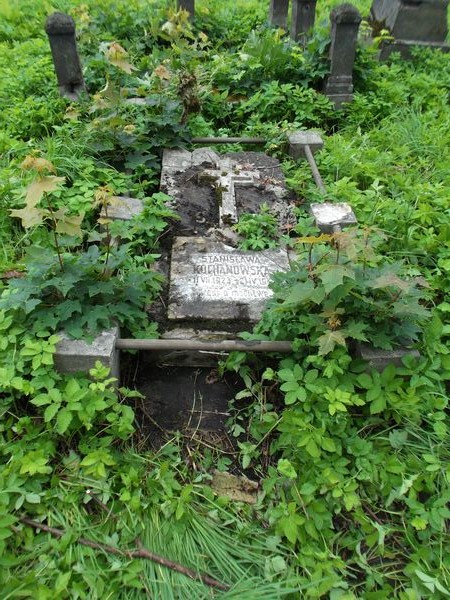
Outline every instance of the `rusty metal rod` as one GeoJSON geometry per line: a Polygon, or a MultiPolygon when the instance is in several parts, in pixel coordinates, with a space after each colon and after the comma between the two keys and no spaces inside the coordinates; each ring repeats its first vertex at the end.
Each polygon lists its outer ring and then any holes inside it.
{"type": "Polygon", "coordinates": [[[310,166],[315,183],[322,192],[326,192],[326,189],[320,174],[312,152],[310,147],[307,143],[304,148],[305,155],[310,166]]]}
{"type": "Polygon", "coordinates": [[[192,143],[197,144],[201,144],[205,143],[216,144],[239,143],[246,144],[265,144],[267,140],[263,138],[241,137],[198,137],[196,138],[192,138],[192,143]]]}
{"type": "Polygon", "coordinates": [[[219,352],[231,352],[235,351],[248,352],[272,352],[287,353],[292,352],[292,343],[287,341],[256,341],[234,340],[210,341],[175,339],[124,339],[117,340],[115,345],[116,349],[130,350],[131,349],[157,351],[196,351],[219,352]]]}

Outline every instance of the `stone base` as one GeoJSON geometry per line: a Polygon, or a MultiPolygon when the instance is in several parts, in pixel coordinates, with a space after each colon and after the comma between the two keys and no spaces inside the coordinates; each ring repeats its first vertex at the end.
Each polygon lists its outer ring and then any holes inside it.
{"type": "Polygon", "coordinates": [[[65,332],[59,332],[58,335],[61,339],[57,345],[54,357],[54,362],[56,370],[62,373],[72,373],[81,372],[88,373],[91,368],[95,367],[95,363],[99,361],[104,365],[110,369],[110,376],[119,379],[120,375],[119,356],[119,351],[114,348],[119,335],[119,329],[115,327],[101,333],[90,343],[83,340],[72,339],[65,332]]]}
{"type": "Polygon", "coordinates": [[[334,104],[336,108],[340,108],[342,104],[352,102],[353,98],[353,81],[351,76],[330,76],[326,83],[324,93],[334,104]]]}
{"type": "Polygon", "coordinates": [[[379,57],[380,60],[385,60],[389,59],[390,55],[395,52],[400,53],[401,57],[406,60],[410,60],[412,57],[411,49],[416,48],[428,48],[442,51],[442,52],[446,53],[450,52],[450,45],[439,42],[426,42],[414,40],[405,40],[399,39],[394,41],[384,42],[380,50],[379,57]]]}
{"type": "Polygon", "coordinates": [[[412,356],[416,358],[420,358],[420,354],[417,350],[405,348],[399,348],[392,350],[386,350],[374,348],[367,344],[358,343],[355,348],[355,353],[358,358],[368,361],[370,367],[380,372],[382,372],[385,368],[391,364],[397,367],[403,367],[402,359],[407,356],[412,356]]]}

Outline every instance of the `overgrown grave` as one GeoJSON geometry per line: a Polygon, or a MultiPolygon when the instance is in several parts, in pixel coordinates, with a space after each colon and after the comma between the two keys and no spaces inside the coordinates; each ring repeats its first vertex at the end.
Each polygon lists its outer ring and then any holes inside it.
{"type": "MultiPolygon", "coordinates": [[[[271,293],[269,284],[272,273],[290,268],[287,248],[279,247],[259,252],[240,250],[238,235],[232,228],[242,214],[250,212],[257,213],[264,205],[277,215],[280,230],[290,218],[289,199],[279,162],[261,153],[241,152],[221,155],[210,148],[200,148],[191,152],[186,150],[164,150],[160,188],[172,198],[172,207],[179,217],[173,224],[169,236],[164,240],[161,267],[167,278],[167,285],[159,305],[151,309],[150,316],[159,321],[162,339],[216,341],[235,338],[238,332],[248,330],[257,322],[271,293]]],[[[163,428],[213,430],[222,429],[227,418],[229,401],[234,398],[240,382],[236,377],[218,377],[218,362],[224,353],[177,350],[169,352],[142,352],[135,384],[146,398],[145,413],[163,428]]]]}
{"type": "MultiPolygon", "coordinates": [[[[242,215],[266,211],[276,218],[279,237],[296,222],[293,200],[286,188],[279,161],[259,152],[239,152],[220,155],[209,147],[192,150],[164,150],[160,186],[167,195],[171,209],[177,216],[162,242],[162,253],[157,268],[165,275],[166,284],[159,301],[148,308],[149,319],[158,323],[162,341],[168,345],[137,340],[120,340],[118,328],[103,332],[92,342],[72,340],[63,334],[55,359],[56,368],[68,372],[90,369],[97,360],[110,367],[114,376],[119,377],[119,348],[147,348],[132,365],[132,380],[125,383],[136,387],[144,396],[143,413],[149,422],[162,429],[216,430],[223,428],[227,416],[228,404],[239,388],[240,380],[230,376],[223,378],[218,375],[218,361],[225,356],[221,344],[224,339],[227,352],[233,349],[233,341],[239,332],[250,331],[261,316],[266,302],[273,295],[269,285],[273,273],[290,270],[290,255],[285,245],[278,243],[272,248],[259,251],[242,250],[235,226],[242,215]],[[199,343],[209,346],[203,351],[194,346],[199,343]]],[[[323,202],[311,205],[311,212],[321,232],[332,233],[357,222],[352,210],[347,204],[323,202]]],[[[304,131],[291,134],[288,138],[290,155],[295,159],[307,159],[318,187],[325,190],[313,154],[324,146],[320,134],[304,131]]],[[[140,200],[123,197],[116,199],[103,215],[115,220],[129,220],[144,210],[140,200]]],[[[263,342],[265,350],[290,351],[290,342],[263,342]]],[[[250,342],[249,351],[256,349],[250,342]]]]}

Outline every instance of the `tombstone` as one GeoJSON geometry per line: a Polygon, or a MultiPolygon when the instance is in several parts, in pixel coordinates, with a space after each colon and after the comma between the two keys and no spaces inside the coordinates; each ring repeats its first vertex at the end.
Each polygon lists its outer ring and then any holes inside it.
{"type": "Polygon", "coordinates": [[[445,52],[450,52],[450,46],[444,42],[448,34],[447,19],[447,8],[450,0],[373,0],[370,16],[371,24],[375,33],[387,28],[395,39],[383,41],[380,52],[380,59],[384,60],[389,57],[392,52],[399,52],[403,58],[407,59],[411,58],[411,49],[417,46],[439,49],[445,52]]]}
{"type": "Polygon", "coordinates": [[[447,18],[447,8],[450,0],[373,0],[370,15],[371,22],[379,28],[387,28],[397,40],[413,40],[429,42],[445,42],[448,33],[447,18]]]}
{"type": "Polygon", "coordinates": [[[340,108],[343,103],[352,101],[353,97],[353,79],[352,75],[355,58],[358,33],[360,23],[362,18],[358,10],[352,4],[346,3],[333,8],[330,17],[332,26],[331,33],[331,37],[330,60],[331,64],[330,73],[325,86],[325,93],[334,103],[336,108],[340,108]]]}
{"type": "Polygon", "coordinates": [[[45,29],[49,39],[54,64],[59,88],[61,96],[65,97],[71,100],[77,100],[85,90],[85,86],[75,38],[75,22],[69,15],[59,12],[55,12],[49,16],[46,22],[45,29]]]}
{"type": "Polygon", "coordinates": [[[184,10],[188,12],[191,19],[195,14],[195,0],[178,0],[178,9],[180,10],[184,10]]]}
{"type": "Polygon", "coordinates": [[[293,0],[292,11],[291,36],[292,40],[305,42],[307,33],[313,28],[315,20],[315,13],[317,0],[293,0]]]}
{"type": "Polygon", "coordinates": [[[289,0],[270,0],[269,17],[269,21],[271,25],[285,29],[287,28],[287,21],[289,6],[289,0]]]}
{"type": "Polygon", "coordinates": [[[175,321],[197,320],[214,322],[235,321],[242,323],[244,327],[250,322],[257,322],[261,316],[266,302],[272,295],[269,285],[271,275],[276,272],[289,270],[289,262],[286,249],[274,249],[257,252],[245,252],[219,241],[201,237],[176,237],[172,246],[168,318],[175,321]]]}

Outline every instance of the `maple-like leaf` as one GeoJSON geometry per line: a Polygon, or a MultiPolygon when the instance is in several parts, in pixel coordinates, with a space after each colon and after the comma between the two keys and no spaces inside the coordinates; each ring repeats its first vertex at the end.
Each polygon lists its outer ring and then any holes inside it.
{"type": "Polygon", "coordinates": [[[326,269],[322,270],[322,271],[319,275],[320,280],[321,280],[327,295],[334,289],[343,283],[344,277],[355,279],[355,274],[353,270],[349,267],[344,265],[326,265],[326,269]]]}
{"type": "Polygon", "coordinates": [[[122,46],[116,42],[110,43],[110,45],[106,53],[107,60],[113,65],[122,70],[127,74],[131,74],[133,70],[137,69],[127,60],[128,54],[126,50],[122,46]]]}
{"type": "Polygon", "coordinates": [[[100,225],[108,225],[112,223],[113,221],[112,219],[104,217],[103,218],[102,216],[97,219],[97,223],[100,225]]]}
{"type": "Polygon", "coordinates": [[[94,206],[103,206],[111,205],[115,206],[118,201],[118,197],[114,196],[112,189],[108,186],[101,186],[95,191],[94,198],[94,206]]]}
{"type": "Polygon", "coordinates": [[[10,211],[10,216],[20,218],[22,222],[22,226],[26,229],[39,225],[43,222],[43,219],[47,212],[34,206],[27,206],[21,209],[14,209],[10,211]]]}
{"type": "Polygon", "coordinates": [[[333,238],[333,236],[328,234],[320,234],[322,235],[314,236],[306,236],[297,238],[295,241],[297,243],[312,244],[312,245],[321,243],[330,242],[333,238]]]}
{"type": "Polygon", "coordinates": [[[367,329],[367,324],[365,323],[353,320],[351,320],[346,323],[345,330],[345,334],[353,339],[364,341],[368,341],[365,332],[367,329]]]}
{"type": "Polygon", "coordinates": [[[318,338],[319,348],[319,355],[325,355],[329,353],[334,349],[336,345],[346,346],[345,335],[339,330],[329,330],[318,338]]]}
{"type": "Polygon", "coordinates": [[[372,282],[371,287],[375,289],[379,288],[394,287],[402,291],[406,291],[412,287],[410,282],[405,280],[393,273],[388,273],[378,277],[372,282]]]}
{"type": "MultiPolygon", "coordinates": [[[[71,236],[81,236],[82,234],[81,224],[83,220],[84,216],[84,211],[78,215],[63,215],[60,219],[57,218],[56,227],[55,229],[57,233],[63,234],[71,236]]],[[[55,217],[57,217],[57,213],[55,213],[55,217]]]]}
{"type": "Polygon", "coordinates": [[[52,192],[58,189],[65,181],[65,177],[46,176],[35,181],[28,186],[25,200],[28,209],[36,206],[41,199],[44,193],[52,192]]]}
{"type": "Polygon", "coordinates": [[[170,80],[171,78],[171,74],[169,70],[162,64],[159,65],[159,66],[154,69],[153,74],[154,75],[158,77],[162,80],[170,80]]]}
{"type": "Polygon", "coordinates": [[[310,301],[318,305],[323,299],[323,292],[320,288],[316,288],[311,280],[307,280],[307,281],[296,284],[291,288],[290,292],[281,306],[291,307],[306,303],[310,301]]]}
{"type": "Polygon", "coordinates": [[[31,155],[27,155],[20,165],[23,170],[29,170],[34,169],[40,173],[44,171],[55,172],[55,168],[53,164],[49,160],[31,155]]]}
{"type": "Polygon", "coordinates": [[[348,259],[353,262],[356,262],[358,254],[358,245],[355,233],[355,230],[347,230],[349,231],[338,232],[334,233],[334,238],[338,246],[342,252],[344,252],[348,259]]]}
{"type": "Polygon", "coordinates": [[[64,119],[74,121],[78,121],[78,117],[80,116],[81,112],[76,108],[72,105],[70,105],[66,110],[64,115],[64,119]]]}

